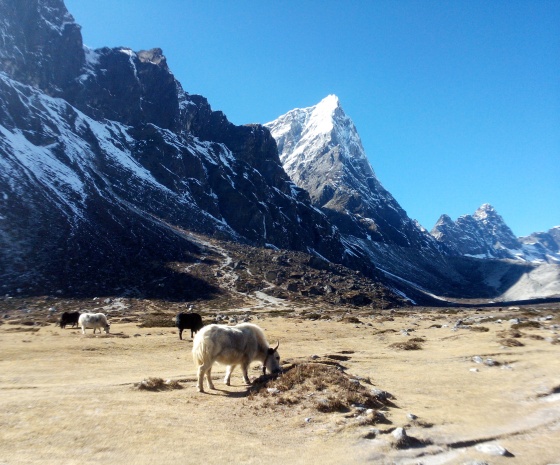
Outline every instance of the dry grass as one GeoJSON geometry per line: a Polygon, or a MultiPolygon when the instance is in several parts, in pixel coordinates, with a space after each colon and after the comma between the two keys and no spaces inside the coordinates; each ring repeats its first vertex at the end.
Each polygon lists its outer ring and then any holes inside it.
{"type": "MultiPolygon", "coordinates": [[[[311,307],[281,306],[273,319],[274,307],[256,307],[254,312],[269,341],[280,340],[281,357],[297,363],[281,377],[255,385],[260,391],[248,393],[237,367],[230,386],[223,385],[224,366],[216,365],[212,373],[216,388],[203,394],[196,391],[196,370],[190,352],[192,341],[179,341],[175,328],[157,330],[136,327],[147,301],[123,313],[134,322],[116,322],[111,327],[120,337],[100,335],[84,337],[79,330],[64,330],[52,325],[34,333],[10,332],[9,317],[0,328],[0,462],[35,465],[46,463],[72,465],[127,462],[142,465],[157,463],[245,463],[347,465],[361,463],[461,463],[490,460],[476,451],[473,445],[493,437],[516,456],[490,458],[497,465],[557,463],[560,452],[557,428],[560,412],[557,396],[560,385],[560,346],[551,342],[559,337],[550,331],[550,323],[542,321],[542,329],[520,330],[522,338],[498,334],[510,325],[487,322],[490,332],[453,331],[449,314],[442,309],[393,313],[389,320],[377,316],[370,321],[386,332],[374,337],[375,328],[365,324],[353,327],[340,321],[341,314],[331,310],[332,320],[290,318],[311,307]],[[434,441],[432,446],[415,448],[415,442],[404,442],[405,450],[389,446],[393,430],[404,427],[409,438],[434,441]],[[388,350],[388,344],[413,339],[401,335],[402,328],[414,328],[413,335],[423,337],[422,350],[388,350]],[[500,361],[505,370],[471,362],[474,355],[500,361]],[[524,347],[502,348],[499,339],[521,339],[524,347]],[[183,389],[159,390],[167,379],[178,380],[183,389]],[[398,400],[384,400],[375,396],[376,389],[390,391],[398,400]],[[154,376],[153,392],[133,385],[154,376]],[[205,447],[177,447],[177,444],[199,444],[202,433],[205,447]],[[407,413],[414,413],[419,419],[410,422],[407,413]],[[428,329],[432,324],[441,324],[441,329],[428,329]],[[353,407],[370,403],[371,408],[353,407]],[[456,449],[448,444],[464,444],[456,449]],[[359,377],[359,383],[348,372],[359,377]]],[[[178,307],[170,304],[162,314],[171,320],[178,307]]],[[[249,375],[259,376],[259,367],[253,364],[249,375]]],[[[87,301],[78,306],[88,309],[98,304],[87,301]]],[[[461,319],[472,314],[462,309],[461,319]]],[[[395,436],[395,445],[405,440],[395,436]]],[[[355,314],[366,323],[366,316],[355,314]]]]}
{"type": "Polygon", "coordinates": [[[352,316],[345,316],[341,321],[346,323],[357,324],[363,324],[363,323],[359,318],[352,316]]]}
{"type": "Polygon", "coordinates": [[[422,342],[410,340],[403,342],[397,342],[389,345],[389,348],[400,350],[412,351],[413,350],[421,350],[422,348],[422,342]]]}
{"type": "Polygon", "coordinates": [[[542,327],[542,326],[539,322],[535,321],[524,321],[526,322],[522,322],[515,324],[514,324],[510,327],[513,329],[521,329],[523,328],[528,329],[532,328],[534,329],[538,329],[542,327]]]}
{"type": "Polygon", "coordinates": [[[138,326],[142,328],[148,328],[171,327],[175,327],[175,315],[169,314],[152,314],[146,316],[143,320],[138,326]]]}
{"type": "Polygon", "coordinates": [[[526,344],[524,344],[520,341],[518,339],[512,338],[506,338],[508,339],[503,339],[499,341],[503,346],[510,347],[522,347],[526,344]]]}
{"type": "Polygon", "coordinates": [[[164,380],[161,378],[154,377],[150,377],[138,383],[134,384],[134,388],[139,390],[152,391],[166,391],[178,389],[183,389],[182,385],[178,382],[173,380],[164,380]]]}
{"type": "Polygon", "coordinates": [[[256,401],[263,400],[268,408],[289,405],[299,405],[322,413],[347,412],[356,406],[372,409],[378,409],[386,406],[386,401],[382,399],[370,389],[364,386],[357,380],[351,378],[337,367],[328,364],[318,363],[302,363],[293,365],[286,369],[282,375],[274,379],[264,377],[258,380],[253,384],[249,398],[256,401]]]}
{"type": "Polygon", "coordinates": [[[484,326],[471,326],[468,328],[472,331],[479,332],[489,332],[489,328],[484,326]]]}

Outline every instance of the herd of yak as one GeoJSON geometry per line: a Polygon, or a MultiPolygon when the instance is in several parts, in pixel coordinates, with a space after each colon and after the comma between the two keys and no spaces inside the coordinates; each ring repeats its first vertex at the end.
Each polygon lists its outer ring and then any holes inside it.
{"type": "MultiPolygon", "coordinates": [[[[212,365],[217,362],[226,366],[225,384],[229,386],[232,371],[236,366],[240,365],[245,383],[250,384],[248,369],[251,362],[258,361],[262,363],[263,375],[267,370],[274,375],[281,372],[280,359],[278,352],[279,342],[274,349],[270,347],[261,328],[256,325],[248,323],[243,323],[233,326],[214,324],[204,326],[200,314],[192,312],[191,305],[188,312],[181,312],[176,315],[175,322],[179,332],[179,337],[181,341],[183,330],[190,329],[192,339],[194,336],[192,352],[194,362],[197,367],[197,387],[199,392],[204,392],[203,381],[206,377],[208,389],[215,389],[211,376],[212,365]]],[[[94,335],[97,329],[101,332],[102,327],[108,335],[110,326],[105,315],[101,313],[82,313],[77,312],[63,312],[60,319],[60,327],[64,329],[68,325],[81,327],[83,335],[87,328],[93,328],[94,335]]]]}

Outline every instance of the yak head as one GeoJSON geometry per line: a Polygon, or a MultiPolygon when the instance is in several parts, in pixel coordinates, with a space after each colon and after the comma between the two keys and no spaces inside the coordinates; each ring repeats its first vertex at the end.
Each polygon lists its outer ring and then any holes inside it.
{"type": "Polygon", "coordinates": [[[265,360],[263,363],[263,376],[267,370],[272,374],[279,373],[281,371],[280,362],[280,358],[279,354],[277,350],[279,346],[279,341],[275,348],[268,348],[265,360]]]}

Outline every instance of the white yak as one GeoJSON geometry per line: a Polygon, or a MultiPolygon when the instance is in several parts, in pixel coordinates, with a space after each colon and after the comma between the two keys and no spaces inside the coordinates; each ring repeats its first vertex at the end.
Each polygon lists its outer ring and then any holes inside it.
{"type": "Polygon", "coordinates": [[[247,371],[251,362],[260,361],[263,365],[263,374],[268,369],[270,373],[280,373],[280,357],[277,351],[279,344],[274,348],[270,348],[261,328],[253,324],[243,323],[235,326],[220,325],[214,324],[203,327],[194,338],[192,351],[194,363],[198,368],[198,392],[204,392],[203,383],[204,376],[206,375],[208,388],[215,389],[211,378],[212,365],[216,362],[227,366],[224,382],[229,386],[232,371],[237,365],[241,365],[243,376],[245,383],[250,384],[247,371]]]}
{"type": "Polygon", "coordinates": [[[85,334],[85,328],[93,328],[94,335],[97,328],[101,334],[101,328],[103,328],[108,335],[110,326],[105,315],[101,313],[85,313],[80,315],[78,320],[78,324],[82,329],[82,333],[85,334]]]}

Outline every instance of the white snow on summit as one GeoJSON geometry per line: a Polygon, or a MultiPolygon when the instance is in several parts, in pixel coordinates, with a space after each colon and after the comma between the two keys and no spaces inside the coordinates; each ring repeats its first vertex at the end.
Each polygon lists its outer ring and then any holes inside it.
{"type": "MultiPolygon", "coordinates": [[[[264,125],[270,130],[278,145],[280,157],[284,168],[290,177],[294,175],[298,167],[305,166],[317,159],[317,153],[324,152],[325,147],[331,148],[336,145],[342,149],[342,156],[350,160],[355,159],[362,162],[367,160],[360,138],[352,120],[344,113],[337,96],[330,94],[315,106],[292,110],[275,120],[264,125]]],[[[375,176],[369,163],[365,163],[368,173],[363,173],[369,176],[375,176]]]]}

